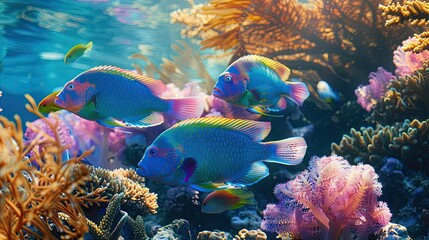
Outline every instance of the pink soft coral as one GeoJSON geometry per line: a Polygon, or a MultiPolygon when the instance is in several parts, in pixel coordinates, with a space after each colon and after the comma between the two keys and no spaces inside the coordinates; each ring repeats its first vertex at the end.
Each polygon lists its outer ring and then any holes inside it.
{"type": "Polygon", "coordinates": [[[353,232],[358,233],[361,239],[365,239],[370,233],[374,233],[389,222],[391,214],[385,202],[376,201],[381,194],[381,185],[377,180],[378,176],[370,165],[363,165],[351,166],[344,158],[337,156],[319,158],[315,157],[310,161],[309,169],[301,173],[294,179],[284,184],[280,184],[275,187],[274,193],[279,200],[279,204],[269,204],[265,210],[261,228],[270,231],[305,239],[338,239],[341,235],[345,236],[353,232]]]}
{"type": "MultiPolygon", "coordinates": [[[[393,61],[396,66],[396,68],[395,72],[397,76],[403,77],[408,74],[412,74],[415,70],[422,67],[424,62],[428,60],[429,58],[429,51],[425,50],[420,53],[415,53],[411,51],[409,51],[405,52],[402,48],[402,46],[400,46],[393,52],[394,54],[393,61]]],[[[407,43],[416,41],[415,37],[406,40],[402,42],[403,45],[407,44],[407,43]]]]}
{"type": "Polygon", "coordinates": [[[392,78],[395,76],[381,67],[379,67],[376,72],[371,72],[369,75],[369,85],[364,86],[360,85],[355,91],[357,97],[357,101],[365,110],[369,112],[372,108],[385,94],[387,90],[387,86],[392,78]]]}

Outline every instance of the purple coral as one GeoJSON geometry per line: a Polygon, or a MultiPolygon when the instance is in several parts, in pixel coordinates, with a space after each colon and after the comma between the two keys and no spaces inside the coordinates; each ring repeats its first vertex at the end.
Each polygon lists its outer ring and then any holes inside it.
{"type": "Polygon", "coordinates": [[[365,110],[369,112],[372,108],[385,94],[387,90],[387,86],[392,78],[395,76],[381,67],[379,67],[376,72],[371,72],[369,75],[369,80],[370,84],[365,86],[361,85],[354,91],[357,97],[357,101],[365,110]]]}
{"type": "MultiPolygon", "coordinates": [[[[56,126],[58,134],[59,139],[63,147],[67,147],[68,150],[74,149],[75,145],[74,139],[67,125],[62,121],[59,118],[56,114],[51,113],[47,118],[39,119],[29,123],[24,135],[24,138],[28,141],[35,139],[39,134],[41,132],[45,133],[46,135],[51,137],[55,137],[53,132],[49,125],[56,126]]],[[[39,142],[43,143],[43,135],[39,142]]]]}
{"type": "Polygon", "coordinates": [[[420,53],[415,53],[411,51],[409,51],[405,52],[402,48],[402,47],[410,42],[414,42],[417,41],[415,37],[406,40],[402,42],[403,46],[399,46],[393,53],[394,54],[393,61],[393,62],[396,66],[395,74],[401,77],[403,77],[408,74],[412,74],[414,71],[423,66],[423,63],[429,59],[429,51],[425,50],[420,53]]]}
{"type": "Polygon", "coordinates": [[[284,184],[278,184],[275,188],[274,193],[279,200],[278,204],[268,204],[263,213],[264,218],[260,227],[265,230],[282,234],[287,234],[304,239],[339,239],[341,235],[349,234],[354,231],[361,239],[365,239],[368,235],[377,231],[389,222],[391,214],[385,202],[376,201],[381,194],[381,184],[377,181],[378,176],[370,165],[361,164],[352,166],[344,158],[337,156],[319,158],[315,157],[310,161],[309,169],[296,176],[296,178],[284,184]]]}

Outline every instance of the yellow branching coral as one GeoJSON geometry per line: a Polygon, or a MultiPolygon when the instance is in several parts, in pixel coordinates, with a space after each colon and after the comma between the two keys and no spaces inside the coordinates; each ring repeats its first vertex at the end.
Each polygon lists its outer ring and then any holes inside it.
{"type": "MultiPolygon", "coordinates": [[[[133,217],[139,215],[144,216],[148,214],[155,214],[158,208],[157,201],[157,194],[149,192],[149,189],[144,184],[144,178],[137,175],[135,171],[131,169],[116,169],[112,171],[107,169],[97,168],[90,166],[82,166],[86,168],[89,173],[90,177],[86,182],[84,188],[86,192],[93,192],[95,189],[106,188],[101,195],[111,199],[115,193],[124,193],[124,196],[122,200],[122,209],[127,212],[133,217]]],[[[76,174],[80,174],[77,171],[76,174]]]]}
{"type": "Polygon", "coordinates": [[[386,62],[391,59],[391,55],[384,53],[393,51],[407,33],[411,33],[411,29],[405,26],[401,26],[401,35],[397,32],[387,33],[384,29],[384,21],[377,11],[379,4],[385,4],[391,2],[380,0],[364,0],[360,1],[346,0],[334,0],[330,1],[314,0],[309,3],[301,3],[296,0],[212,0],[206,5],[194,5],[189,9],[182,9],[171,13],[172,22],[187,24],[183,34],[187,37],[200,39],[203,48],[212,48],[222,50],[234,50],[233,60],[245,54],[258,54],[270,57],[283,63],[291,68],[295,76],[306,76],[310,72],[313,76],[315,70],[319,75],[317,79],[305,79],[317,82],[321,78],[328,79],[333,78],[348,79],[352,77],[365,79],[368,73],[366,69],[376,68],[380,62],[386,62]]]}
{"type": "MultiPolygon", "coordinates": [[[[82,207],[105,200],[102,198],[98,198],[103,189],[96,189],[83,195],[81,194],[80,187],[88,177],[89,172],[83,168],[79,168],[76,164],[91,152],[87,152],[78,157],[63,162],[61,158],[64,148],[61,144],[56,125],[46,121],[54,134],[54,138],[41,131],[35,138],[28,143],[24,143],[22,125],[19,117],[15,116],[16,123],[10,121],[0,116],[0,214],[3,218],[0,222],[0,239],[23,239],[30,236],[40,239],[54,239],[54,232],[62,238],[73,239],[83,238],[88,229],[82,207]],[[40,145],[43,140],[43,147],[38,148],[34,146],[40,145]],[[39,167],[34,167],[31,163],[35,163],[39,167]],[[31,150],[31,158],[27,157],[31,150]],[[80,174],[72,174],[76,170],[80,174]]],[[[37,105],[31,97],[27,96],[30,104],[26,106],[29,111],[42,118],[43,117],[37,110],[37,105]]]]}
{"type": "MultiPolygon", "coordinates": [[[[385,25],[389,26],[401,24],[408,22],[412,25],[417,26],[423,26],[429,24],[429,2],[417,0],[407,1],[403,4],[399,3],[394,3],[387,5],[380,5],[379,7],[383,12],[383,16],[390,16],[390,19],[387,20],[385,25]]],[[[414,34],[416,41],[407,44],[403,46],[403,51],[412,51],[416,53],[419,53],[425,50],[429,49],[429,31],[426,31],[420,34],[414,34]]]]}

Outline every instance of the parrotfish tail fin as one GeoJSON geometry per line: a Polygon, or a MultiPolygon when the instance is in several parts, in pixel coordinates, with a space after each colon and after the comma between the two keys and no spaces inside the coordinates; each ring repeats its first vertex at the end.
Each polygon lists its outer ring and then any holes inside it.
{"type": "Polygon", "coordinates": [[[310,94],[308,89],[305,83],[301,82],[288,82],[289,91],[287,93],[288,96],[295,102],[300,106],[302,106],[304,101],[308,98],[310,94]]]}
{"type": "Polygon", "coordinates": [[[167,114],[175,117],[180,120],[183,120],[191,118],[197,118],[201,116],[203,112],[205,104],[205,102],[204,98],[198,97],[183,97],[185,98],[171,99],[166,99],[166,100],[169,104],[169,108],[167,112],[166,111],[167,114]]]}
{"type": "Polygon", "coordinates": [[[224,191],[226,191],[235,196],[239,198],[239,202],[231,208],[233,209],[237,209],[243,206],[248,204],[252,205],[255,204],[255,201],[253,192],[247,189],[241,188],[229,188],[224,191]]]}
{"type": "Polygon", "coordinates": [[[91,41],[87,44],[86,44],[85,48],[86,46],[86,50],[85,51],[87,52],[91,50],[93,46],[93,42],[91,41]]]}
{"type": "Polygon", "coordinates": [[[305,139],[301,137],[294,137],[290,138],[277,141],[267,142],[261,142],[265,145],[270,149],[271,153],[270,157],[263,161],[269,162],[273,162],[282,164],[287,165],[297,165],[301,163],[303,159],[306,152],[307,146],[305,139]]]}

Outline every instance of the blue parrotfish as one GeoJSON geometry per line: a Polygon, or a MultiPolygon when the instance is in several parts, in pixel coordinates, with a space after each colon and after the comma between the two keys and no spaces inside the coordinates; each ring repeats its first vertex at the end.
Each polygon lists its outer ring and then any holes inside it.
{"type": "Polygon", "coordinates": [[[303,137],[296,137],[270,142],[260,142],[267,136],[271,129],[271,122],[262,122],[239,119],[232,119],[217,117],[206,117],[186,120],[178,123],[161,133],[147,149],[138,165],[137,174],[167,184],[178,186],[188,186],[201,191],[210,191],[224,188],[230,186],[247,186],[255,183],[266,177],[269,173],[267,167],[263,162],[273,162],[288,165],[296,165],[301,163],[305,154],[307,146],[303,137]]]}
{"type": "Polygon", "coordinates": [[[229,210],[237,209],[247,204],[254,204],[254,194],[249,190],[241,188],[229,188],[225,189],[214,191],[207,195],[202,204],[201,212],[206,213],[212,214],[216,213],[220,213],[229,210]]]}
{"type": "Polygon", "coordinates": [[[92,41],[91,41],[85,45],[81,44],[78,44],[72,47],[67,53],[64,57],[64,63],[72,63],[82,56],[86,53],[87,53],[91,50],[93,45],[92,41]]]}
{"type": "Polygon", "coordinates": [[[245,108],[251,112],[264,114],[269,116],[268,112],[277,112],[286,109],[286,101],[285,97],[289,98],[300,106],[302,106],[304,101],[308,98],[309,94],[307,86],[302,82],[297,82],[287,81],[290,74],[290,69],[284,65],[272,59],[256,55],[248,55],[240,58],[234,62],[222,73],[218,77],[212,93],[216,97],[220,98],[234,105],[245,108]]]}
{"type": "Polygon", "coordinates": [[[130,71],[111,66],[100,66],[88,70],[80,74],[65,84],[65,85],[57,95],[54,104],[64,109],[74,113],[86,119],[96,121],[101,124],[108,127],[146,127],[155,126],[163,123],[164,119],[163,113],[169,115],[181,120],[198,117],[202,114],[204,107],[204,98],[192,97],[173,99],[165,99],[158,96],[166,90],[166,87],[161,81],[130,71]]]}
{"type": "Polygon", "coordinates": [[[330,103],[331,102],[338,102],[340,99],[340,97],[338,93],[334,91],[330,85],[325,81],[319,81],[316,87],[319,98],[326,102],[330,103]]]}

